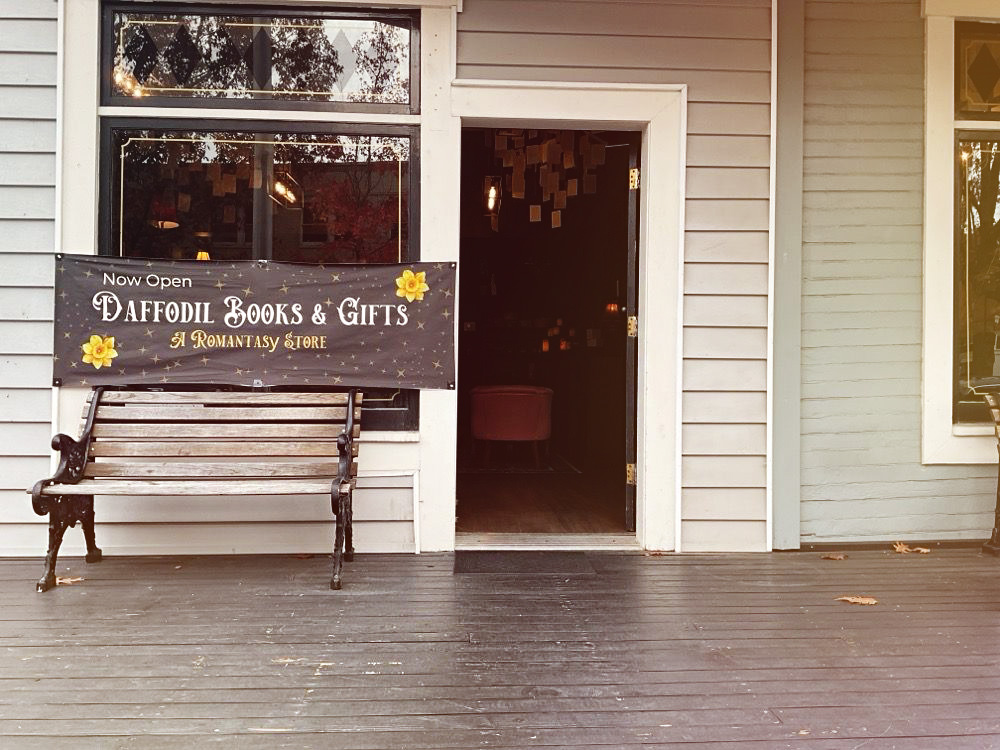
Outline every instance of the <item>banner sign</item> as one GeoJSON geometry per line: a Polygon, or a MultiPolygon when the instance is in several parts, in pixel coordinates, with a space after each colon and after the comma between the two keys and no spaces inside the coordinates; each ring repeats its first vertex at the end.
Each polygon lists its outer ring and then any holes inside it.
{"type": "Polygon", "coordinates": [[[85,386],[100,385],[227,384],[245,386],[307,385],[344,387],[455,388],[454,333],[456,266],[448,263],[425,263],[322,266],[271,262],[155,261],[74,255],[55,256],[55,311],[54,380],[57,385],[85,386]]]}

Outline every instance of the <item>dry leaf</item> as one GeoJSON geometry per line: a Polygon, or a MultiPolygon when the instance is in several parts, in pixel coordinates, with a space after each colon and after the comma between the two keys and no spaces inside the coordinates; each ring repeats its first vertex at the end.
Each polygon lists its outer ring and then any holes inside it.
{"type": "Polygon", "coordinates": [[[922,554],[928,554],[932,551],[928,548],[920,547],[915,547],[911,549],[913,550],[911,551],[922,554]]]}
{"type": "Polygon", "coordinates": [[[74,584],[86,580],[82,577],[57,577],[56,580],[57,585],[65,585],[74,584]]]}
{"type": "Polygon", "coordinates": [[[838,560],[836,561],[847,559],[847,555],[842,553],[833,553],[829,554],[823,555],[821,559],[838,560]]]}
{"type": "Polygon", "coordinates": [[[837,601],[843,601],[854,604],[865,605],[874,605],[878,604],[878,600],[873,597],[863,596],[845,596],[836,598],[837,601]]]}
{"type": "Polygon", "coordinates": [[[894,551],[898,553],[904,554],[908,553],[912,551],[910,547],[906,544],[901,542],[894,542],[893,547],[894,551]]]}

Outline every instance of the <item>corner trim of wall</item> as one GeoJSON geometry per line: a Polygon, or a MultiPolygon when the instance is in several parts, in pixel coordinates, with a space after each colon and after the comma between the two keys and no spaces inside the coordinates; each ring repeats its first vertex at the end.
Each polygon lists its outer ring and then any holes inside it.
{"type": "Polygon", "coordinates": [[[771,449],[772,545],[774,549],[798,549],[800,545],[800,451],[802,236],[804,64],[805,0],[772,0],[772,13],[776,13],[776,52],[775,145],[775,173],[773,177],[774,231],[774,291],[769,304],[778,313],[773,316],[773,355],[770,361],[772,410],[771,417],[772,444],[771,449]]]}

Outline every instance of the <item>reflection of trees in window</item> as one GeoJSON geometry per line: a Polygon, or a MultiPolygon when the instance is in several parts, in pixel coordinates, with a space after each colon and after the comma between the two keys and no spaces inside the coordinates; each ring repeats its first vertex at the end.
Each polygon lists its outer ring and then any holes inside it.
{"type": "MultiPolygon", "coordinates": [[[[981,408],[981,398],[970,390],[980,385],[1000,383],[1000,205],[1000,148],[995,141],[967,141],[960,144],[958,217],[959,232],[956,243],[955,261],[956,281],[956,307],[955,324],[957,378],[956,389],[960,401],[966,401],[977,409],[981,408]]],[[[962,419],[964,411],[960,403],[958,417],[962,419]]]]}
{"type": "Polygon", "coordinates": [[[406,29],[386,23],[375,22],[371,31],[362,34],[352,48],[356,58],[357,72],[361,83],[359,92],[351,96],[352,101],[364,101],[405,103],[408,99],[409,77],[409,39],[406,29]]]}
{"type": "Polygon", "coordinates": [[[323,25],[308,25],[275,23],[270,29],[273,66],[272,82],[274,88],[281,91],[300,92],[333,92],[335,83],[345,70],[338,60],[338,53],[333,47],[323,25]]]}
{"type": "Polygon", "coordinates": [[[314,168],[303,171],[307,193],[305,224],[313,227],[322,226],[322,247],[313,250],[315,258],[326,262],[397,262],[406,240],[403,220],[407,207],[404,186],[408,178],[407,165],[409,146],[407,139],[359,136],[342,138],[339,144],[322,155],[310,146],[298,161],[303,167],[308,157],[336,163],[336,168],[314,168]]]}
{"type": "Polygon", "coordinates": [[[394,23],[370,20],[283,16],[279,17],[157,14],[113,13],[114,56],[112,81],[115,95],[132,97],[157,96],[253,98],[298,98],[310,100],[391,103],[409,102],[410,21],[394,23]]]}

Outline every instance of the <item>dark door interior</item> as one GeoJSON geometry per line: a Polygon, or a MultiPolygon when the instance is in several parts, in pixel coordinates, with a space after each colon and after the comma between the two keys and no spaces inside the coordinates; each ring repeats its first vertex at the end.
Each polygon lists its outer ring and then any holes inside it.
{"type": "Polygon", "coordinates": [[[463,131],[460,337],[459,344],[459,531],[622,531],[634,529],[634,492],[627,489],[625,466],[634,461],[635,341],[627,336],[627,318],[635,312],[636,190],[630,184],[630,168],[637,168],[638,134],[629,133],[468,128],[463,131]],[[528,386],[551,389],[551,437],[547,440],[485,440],[474,437],[472,426],[482,416],[473,389],[483,386],[528,386]]]}

